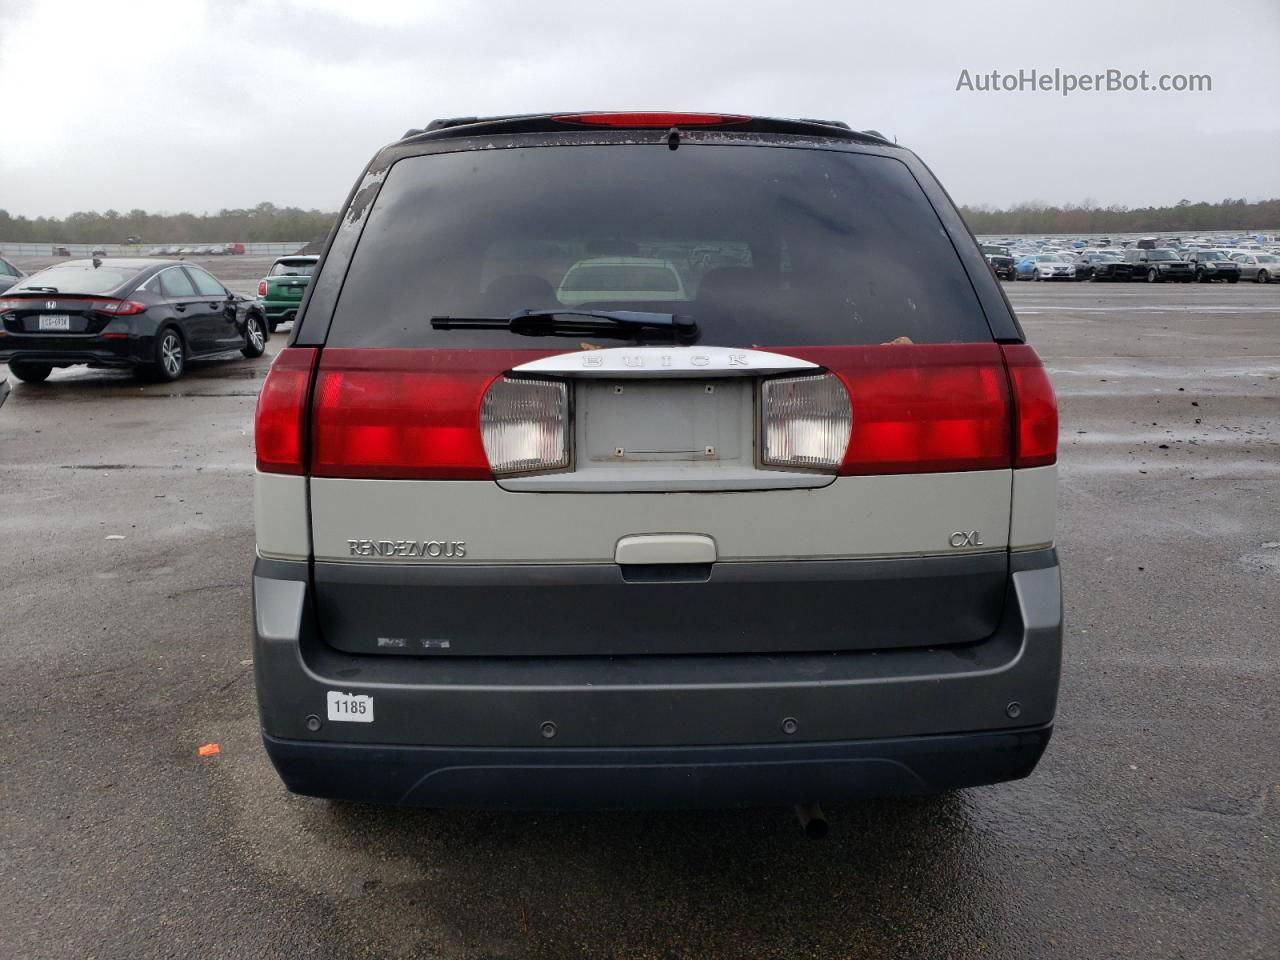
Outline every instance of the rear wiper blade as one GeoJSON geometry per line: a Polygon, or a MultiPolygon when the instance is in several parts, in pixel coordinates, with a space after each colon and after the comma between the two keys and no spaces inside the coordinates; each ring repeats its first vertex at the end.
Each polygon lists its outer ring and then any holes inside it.
{"type": "Polygon", "coordinates": [[[59,292],[57,288],[52,286],[24,286],[16,289],[15,292],[32,292],[55,293],[59,292]]]}
{"type": "Polygon", "coordinates": [[[637,329],[669,329],[679,339],[693,340],[699,330],[691,317],[667,313],[628,311],[596,311],[551,308],[522,310],[508,317],[469,317],[431,316],[431,326],[436,329],[507,329],[517,334],[531,336],[572,336],[586,334],[600,336],[630,335],[637,329]]]}

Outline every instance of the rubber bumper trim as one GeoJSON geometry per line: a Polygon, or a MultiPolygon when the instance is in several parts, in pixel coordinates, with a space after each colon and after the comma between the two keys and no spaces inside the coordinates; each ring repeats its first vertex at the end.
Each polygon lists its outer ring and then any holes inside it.
{"type": "Polygon", "coordinates": [[[263,736],[265,747],[287,788],[295,793],[350,801],[422,806],[515,809],[717,808],[832,801],[940,791],[1023,778],[1033,770],[1053,733],[1051,724],[1005,731],[840,742],[661,748],[563,748],[467,749],[390,745],[314,743],[263,736]]]}

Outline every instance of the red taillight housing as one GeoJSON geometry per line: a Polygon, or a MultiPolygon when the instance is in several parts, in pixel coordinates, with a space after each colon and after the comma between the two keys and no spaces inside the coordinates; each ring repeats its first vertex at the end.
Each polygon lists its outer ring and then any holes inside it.
{"type": "Polygon", "coordinates": [[[91,308],[97,312],[105,313],[117,316],[124,316],[141,314],[147,310],[147,305],[136,301],[126,300],[97,300],[92,302],[91,308]]]}
{"type": "Polygon", "coordinates": [[[492,479],[493,474],[482,439],[481,406],[486,390],[505,370],[547,353],[527,351],[481,350],[358,349],[326,348],[318,368],[314,393],[311,462],[312,475],[322,477],[398,479],[492,479]]]}
{"type": "Polygon", "coordinates": [[[259,282],[257,290],[257,295],[260,297],[264,297],[267,295],[268,285],[265,279],[259,282]]]}
{"type": "Polygon", "coordinates": [[[281,351],[270,368],[260,393],[255,418],[255,443],[258,469],[263,472],[299,475],[306,473],[307,459],[307,403],[317,352],[314,348],[288,347],[281,351]]]}
{"type": "Polygon", "coordinates": [[[603,112],[554,116],[555,121],[568,124],[625,128],[659,128],[727,125],[748,122],[751,118],[747,116],[705,113],[673,112],[603,112]]]}
{"type": "MultiPolygon", "coordinates": [[[[146,304],[137,301],[112,299],[90,299],[86,307],[92,311],[119,316],[138,315],[149,309],[146,304]]],[[[43,300],[48,299],[48,294],[37,297],[12,298],[0,299],[0,312],[29,308],[39,308],[43,300]]],[[[86,299],[83,297],[54,295],[58,304],[66,304],[66,308],[84,309],[80,302],[86,299]]]]}
{"type": "Polygon", "coordinates": [[[985,344],[896,345],[790,349],[782,351],[818,363],[841,378],[850,396],[852,420],[849,443],[839,471],[841,475],[863,475],[1008,469],[1011,461],[1011,424],[1008,382],[999,345],[985,344]]]}
{"type": "Polygon", "coordinates": [[[1058,438],[1058,414],[1055,394],[1050,379],[1038,355],[1030,345],[1018,344],[1001,346],[1012,387],[1015,425],[1013,463],[1015,468],[1045,466],[1056,462],[1058,438]]]}
{"type": "MultiPolygon", "coordinates": [[[[318,359],[316,349],[289,347],[280,353],[263,386],[256,419],[258,469],[265,471],[330,477],[392,479],[492,479],[499,474],[561,468],[567,461],[568,400],[564,388],[553,398],[539,381],[501,380],[509,390],[485,397],[505,371],[557,351],[329,348],[318,359]]],[[[822,375],[766,381],[761,399],[780,408],[765,410],[763,453],[771,464],[818,468],[829,461],[844,476],[993,470],[1048,465],[1056,461],[1057,413],[1052,386],[1038,357],[1029,345],[965,344],[776,348],[778,352],[813,361],[838,378],[849,398],[833,405],[822,375]]]]}

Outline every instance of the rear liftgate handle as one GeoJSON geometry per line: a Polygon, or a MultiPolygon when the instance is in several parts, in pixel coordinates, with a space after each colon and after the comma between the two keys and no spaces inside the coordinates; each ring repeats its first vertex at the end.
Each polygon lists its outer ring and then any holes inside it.
{"type": "Polygon", "coordinates": [[[711,568],[717,557],[717,546],[711,537],[697,534],[647,534],[626,536],[619,540],[615,549],[615,562],[619,564],[624,581],[636,583],[669,582],[704,582],[710,579],[711,568]]]}

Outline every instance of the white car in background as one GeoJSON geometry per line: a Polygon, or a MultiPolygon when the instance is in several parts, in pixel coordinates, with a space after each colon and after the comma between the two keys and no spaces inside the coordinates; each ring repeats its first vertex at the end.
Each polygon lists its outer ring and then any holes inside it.
{"type": "Polygon", "coordinates": [[[1075,280],[1076,268],[1074,264],[1067,261],[1063,254],[1044,254],[1036,257],[1037,262],[1032,273],[1032,279],[1038,281],[1061,280],[1075,280]]]}
{"type": "Polygon", "coordinates": [[[1280,255],[1258,252],[1235,253],[1230,257],[1239,265],[1241,278],[1261,283],[1266,283],[1272,280],[1280,278],[1280,255]]]}
{"type": "Polygon", "coordinates": [[[627,256],[584,259],[572,265],[563,277],[556,295],[562,304],[571,305],[602,301],[681,301],[689,299],[679,273],[671,262],[663,259],[627,256]]]}

